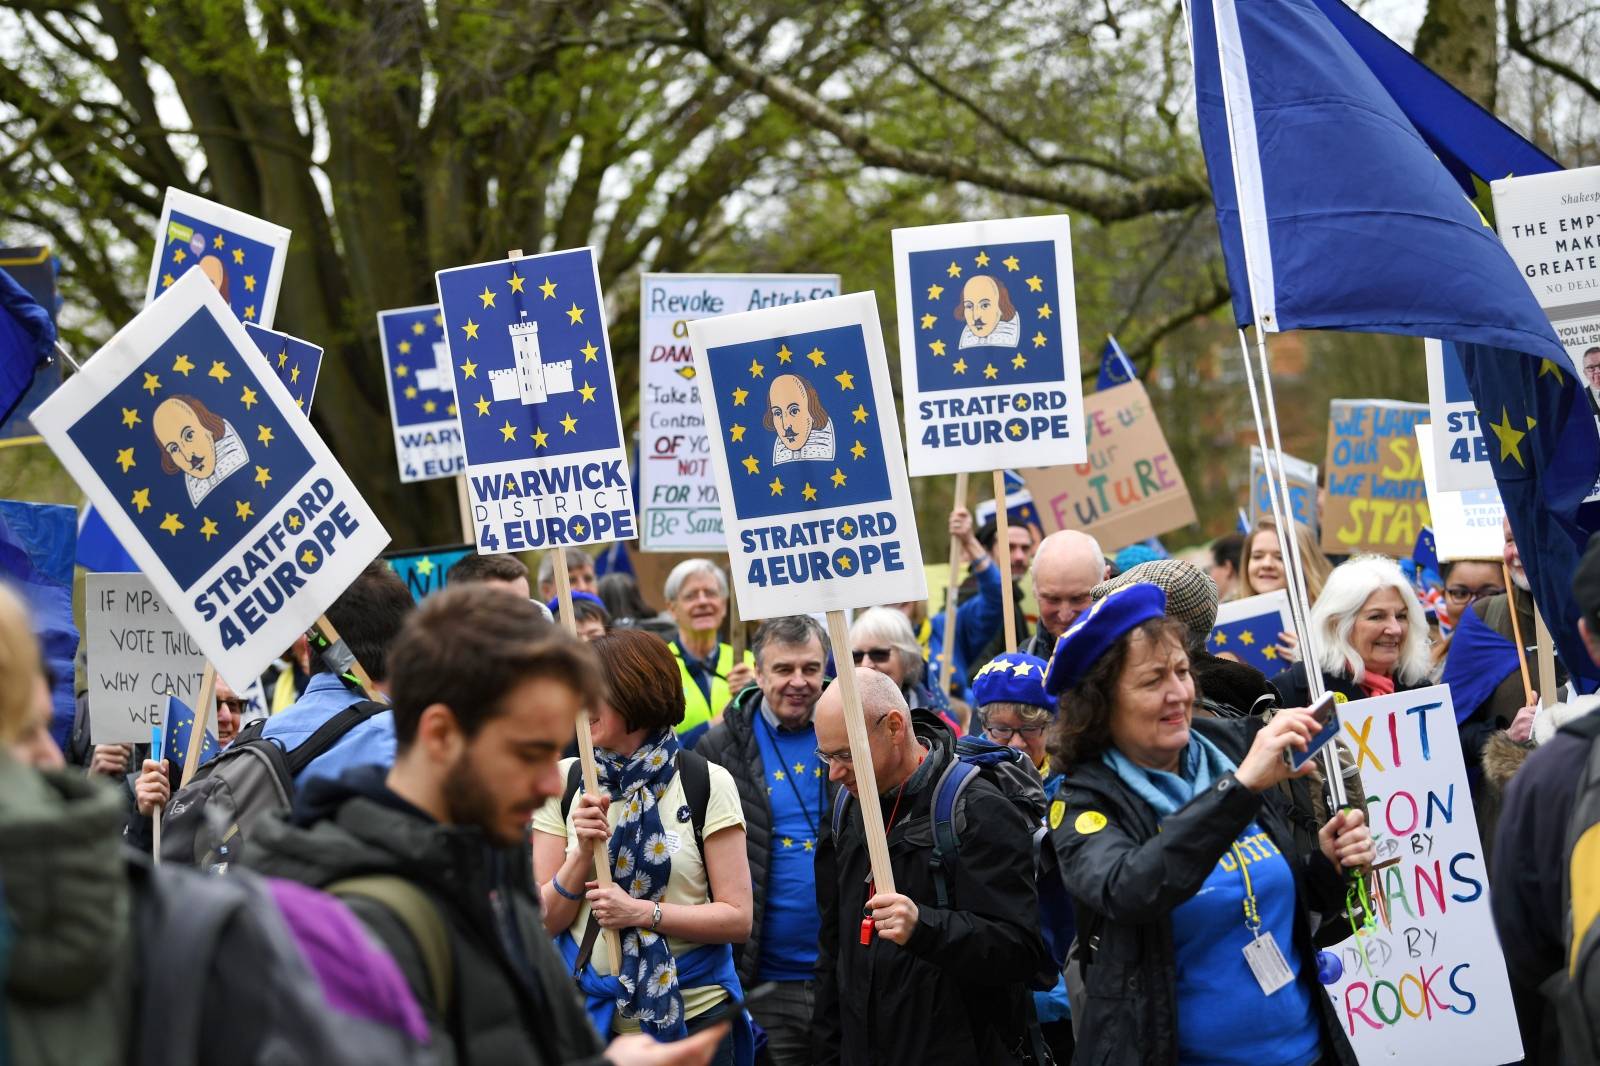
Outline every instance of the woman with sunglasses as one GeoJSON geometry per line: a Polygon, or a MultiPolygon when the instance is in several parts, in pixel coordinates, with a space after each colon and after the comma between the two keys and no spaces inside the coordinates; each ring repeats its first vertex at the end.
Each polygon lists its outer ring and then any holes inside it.
{"type": "Polygon", "coordinates": [[[927,668],[909,620],[902,611],[887,607],[873,607],[857,615],[849,630],[853,663],[889,676],[900,689],[911,711],[921,709],[936,713],[959,735],[963,732],[950,714],[947,697],[926,683],[927,668]]]}

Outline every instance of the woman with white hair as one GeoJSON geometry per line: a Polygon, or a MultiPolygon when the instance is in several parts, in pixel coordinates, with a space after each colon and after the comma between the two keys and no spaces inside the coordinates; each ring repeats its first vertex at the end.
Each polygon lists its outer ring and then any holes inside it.
{"type": "Polygon", "coordinates": [[[908,619],[902,611],[889,607],[874,607],[858,613],[848,631],[854,665],[864,666],[890,677],[900,689],[910,709],[923,709],[942,715],[958,733],[962,732],[948,715],[948,703],[940,692],[926,684],[927,668],[919,643],[908,619]]]}
{"type": "MultiPolygon", "coordinates": [[[[1422,687],[1430,683],[1429,637],[1424,611],[1411,585],[1393,560],[1372,554],[1354,558],[1333,569],[1311,613],[1309,624],[1315,636],[1324,689],[1354,700],[1422,687]]],[[[1305,664],[1296,664],[1270,679],[1285,707],[1309,706],[1309,683],[1305,664]]]]}
{"type": "Polygon", "coordinates": [[[685,716],[677,728],[685,747],[692,747],[710,726],[718,721],[730,699],[754,679],[754,660],[747,649],[741,662],[735,662],[732,647],[719,637],[728,612],[729,585],[722,568],[705,558],[694,558],[678,563],[669,573],[663,589],[670,615],[676,624],[676,634],[668,643],[679,666],[685,694],[685,716]]]}

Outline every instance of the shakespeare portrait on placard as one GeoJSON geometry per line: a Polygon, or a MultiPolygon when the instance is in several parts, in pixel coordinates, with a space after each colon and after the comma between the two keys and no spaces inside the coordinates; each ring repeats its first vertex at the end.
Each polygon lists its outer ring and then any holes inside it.
{"type": "Polygon", "coordinates": [[[799,460],[832,460],[835,455],[835,444],[832,424],[816,390],[806,378],[793,374],[783,374],[774,379],[769,390],[768,409],[763,418],[763,426],[775,433],[773,464],[778,465],[799,460]]]}
{"type": "Polygon", "coordinates": [[[963,288],[961,301],[955,309],[955,317],[965,322],[958,346],[962,349],[990,346],[999,347],[1016,347],[1020,336],[1020,321],[1005,284],[997,278],[989,275],[980,274],[968,279],[963,288]]]}
{"type": "Polygon", "coordinates": [[[203,402],[192,396],[174,395],[164,400],[156,409],[152,420],[154,433],[161,451],[161,469],[168,475],[183,474],[191,506],[198,506],[216,486],[247,463],[249,458],[245,445],[230,423],[208,409],[203,402]]]}

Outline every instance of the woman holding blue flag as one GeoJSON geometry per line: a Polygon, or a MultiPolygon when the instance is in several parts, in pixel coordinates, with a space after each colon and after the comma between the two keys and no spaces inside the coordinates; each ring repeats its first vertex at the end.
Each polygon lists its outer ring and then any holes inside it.
{"type": "Polygon", "coordinates": [[[1291,770],[1287,754],[1305,749],[1317,726],[1307,709],[1283,709],[1270,720],[1195,718],[1196,687],[1188,666],[1186,626],[1165,616],[1165,594],[1155,585],[1134,582],[1104,596],[1059,639],[1044,687],[1063,702],[1050,754],[1065,769],[1064,809],[1049,816],[1068,891],[1077,902],[1085,995],[1074,1062],[1098,1064],[1282,1064],[1286,1066],[1356,1066],[1356,1057],[1327,996],[1319,986],[1309,912],[1337,912],[1345,900],[1343,869],[1371,863],[1375,850],[1360,811],[1340,812],[1320,829],[1316,851],[1300,854],[1274,786],[1312,769],[1291,770]]]}
{"type": "Polygon", "coordinates": [[[752,1033],[742,1014],[730,1018],[742,996],[731,945],[750,936],[752,895],[741,804],[729,772],[680,747],[675,728],[685,713],[682,682],[675,658],[660,639],[639,630],[621,630],[593,641],[610,693],[591,716],[601,795],[580,794],[577,760],[564,761],[567,789],[534,814],[534,859],[546,929],[554,935],[588,1000],[590,1014],[601,1034],[640,1032],[668,1042],[727,1019],[734,1027],[711,1061],[718,1066],[747,1066],[753,1059],[752,1033]],[[595,840],[608,840],[613,884],[601,889],[595,878],[592,847],[595,840]],[[607,977],[611,965],[601,928],[621,933],[620,974],[607,977]]]}

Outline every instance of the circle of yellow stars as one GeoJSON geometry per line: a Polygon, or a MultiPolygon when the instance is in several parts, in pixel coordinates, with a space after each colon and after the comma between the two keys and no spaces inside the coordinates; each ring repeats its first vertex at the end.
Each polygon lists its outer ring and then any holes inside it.
{"type": "MultiPolygon", "coordinates": [[[[580,416],[582,405],[597,402],[595,398],[597,387],[586,377],[577,388],[580,416]]],[[[548,447],[550,432],[536,426],[529,438],[535,452],[548,447]]],[[[564,435],[575,435],[579,418],[569,409],[558,422],[564,435]]],[[[587,339],[578,352],[583,358],[582,365],[598,362],[599,348],[587,339]]],[[[457,366],[463,381],[477,378],[478,363],[473,362],[469,352],[465,361],[457,366]]],[[[489,417],[492,402],[481,390],[472,405],[478,417],[489,417]]],[[[542,283],[534,287],[542,294],[542,300],[556,299],[558,285],[545,275],[542,283]]],[[[518,428],[507,418],[499,428],[503,443],[518,440],[518,428]]],[[[572,325],[585,324],[583,317],[587,310],[570,301],[570,307],[565,311],[572,325]]],[[[462,327],[463,343],[477,339],[480,326],[469,317],[462,327]]],[[[510,293],[524,293],[526,280],[514,269],[507,282],[510,293]]],[[[497,294],[486,284],[483,292],[477,295],[481,308],[494,307],[497,294]]],[[[408,387],[405,392],[409,399],[415,396],[416,388],[408,387]]],[[[457,413],[455,405],[451,403],[448,412],[452,416],[457,413]]],[[[403,367],[396,367],[397,376],[405,376],[403,367]]],[[[421,332],[420,323],[416,331],[421,332]]],[[[424,408],[431,411],[427,403],[424,408]]]]}
{"type": "MultiPolygon", "coordinates": [[[[214,250],[220,252],[229,251],[235,265],[243,265],[245,252],[242,248],[227,248],[225,236],[219,232],[213,239],[211,243],[214,250]]],[[[173,249],[170,261],[173,265],[181,266],[188,260],[188,250],[181,244],[173,249]]],[[[252,293],[256,291],[257,280],[254,275],[246,274],[241,278],[246,292],[252,293]]],[[[254,303],[246,306],[240,314],[244,321],[257,321],[257,312],[254,303]]],[[[162,273],[160,287],[164,290],[176,282],[176,276],[170,269],[162,273]]]]}
{"type": "MultiPolygon", "coordinates": [[[[980,371],[968,364],[964,357],[958,357],[950,366],[956,375],[965,375],[971,369],[988,381],[997,380],[1001,371],[992,360],[987,360],[980,371]]],[[[941,317],[933,312],[925,312],[919,317],[920,330],[931,330],[941,317]]],[[[1036,274],[1023,279],[1028,292],[1043,293],[1043,279],[1036,274]]],[[[928,286],[925,297],[936,304],[945,293],[945,286],[935,283],[928,286]]],[[[927,344],[932,356],[943,358],[948,353],[945,341],[936,339],[927,344]]],[[[1028,360],[1021,350],[1007,361],[1013,369],[1020,371],[1026,368],[1028,360]]],[[[1053,310],[1048,302],[1042,302],[1035,311],[1038,320],[1049,320],[1053,318],[1053,310]]],[[[1000,261],[1008,273],[1020,272],[1020,262],[1013,254],[1000,261]]],[[[1036,349],[1045,347],[1049,340],[1037,327],[1031,340],[1031,347],[1036,349]]],[[[946,269],[946,276],[951,279],[960,279],[964,269],[953,259],[946,269]]],[[[986,251],[980,250],[973,262],[977,268],[987,267],[991,260],[986,251]]],[[[1019,314],[1026,309],[1018,307],[1019,314]]]]}

